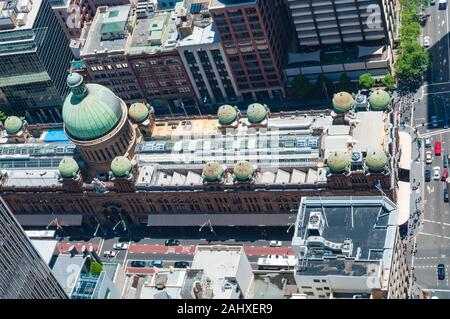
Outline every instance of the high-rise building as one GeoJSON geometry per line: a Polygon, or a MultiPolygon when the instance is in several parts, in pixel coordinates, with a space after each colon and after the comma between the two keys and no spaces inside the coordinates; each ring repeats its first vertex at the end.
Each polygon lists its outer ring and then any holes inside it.
{"type": "Polygon", "coordinates": [[[25,115],[29,123],[42,122],[62,122],[61,113],[62,102],[68,91],[65,81],[70,62],[73,58],[68,41],[56,18],[48,1],[44,0],[24,1],[9,0],[0,2],[0,88],[7,102],[6,108],[13,109],[15,114],[25,115]]]}
{"type": "Polygon", "coordinates": [[[184,9],[183,13],[179,15],[177,23],[180,36],[183,38],[178,41],[177,48],[190,79],[198,101],[202,104],[211,104],[229,102],[235,101],[239,98],[239,94],[222,46],[217,35],[216,28],[207,9],[210,1],[202,2],[197,1],[184,9]]]}
{"type": "Polygon", "coordinates": [[[11,212],[4,201],[0,197],[0,299],[66,299],[67,295],[53,275],[50,269],[40,256],[11,212]]]}
{"type": "Polygon", "coordinates": [[[244,100],[261,100],[280,97],[284,96],[284,80],[282,71],[285,61],[290,25],[287,10],[283,0],[212,0],[209,7],[213,20],[217,28],[217,32],[229,63],[240,94],[244,100]]]}
{"type": "Polygon", "coordinates": [[[288,0],[291,20],[296,30],[297,47],[289,49],[289,57],[285,73],[289,85],[296,75],[302,74],[310,78],[315,78],[320,74],[325,75],[332,80],[337,81],[343,73],[355,80],[362,73],[369,72],[375,76],[380,76],[390,72],[393,61],[392,49],[396,35],[396,2],[392,0],[288,0]]]}

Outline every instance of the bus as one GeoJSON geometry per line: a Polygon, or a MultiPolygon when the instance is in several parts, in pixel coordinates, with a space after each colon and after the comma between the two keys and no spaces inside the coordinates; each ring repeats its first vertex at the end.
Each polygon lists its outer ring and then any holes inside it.
{"type": "Polygon", "coordinates": [[[29,231],[25,231],[25,233],[28,237],[30,239],[54,239],[56,238],[56,234],[54,230],[27,230],[29,231]]]}
{"type": "Polygon", "coordinates": [[[296,257],[292,255],[285,256],[275,255],[270,255],[266,257],[262,257],[258,258],[258,263],[257,263],[259,271],[260,270],[277,270],[292,269],[295,267],[296,263],[296,257]]]}

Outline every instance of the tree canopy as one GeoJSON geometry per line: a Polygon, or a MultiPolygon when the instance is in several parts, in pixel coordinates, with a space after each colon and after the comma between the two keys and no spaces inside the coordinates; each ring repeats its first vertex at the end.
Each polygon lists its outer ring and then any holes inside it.
{"type": "Polygon", "coordinates": [[[370,73],[363,73],[365,74],[361,74],[359,78],[359,84],[361,88],[368,89],[372,88],[375,83],[375,80],[370,73]]]}

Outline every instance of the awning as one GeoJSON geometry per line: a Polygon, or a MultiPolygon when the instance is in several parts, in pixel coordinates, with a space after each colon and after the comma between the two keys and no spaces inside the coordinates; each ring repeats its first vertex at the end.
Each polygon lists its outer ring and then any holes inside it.
{"type": "Polygon", "coordinates": [[[411,192],[410,188],[410,184],[411,183],[407,182],[398,181],[399,188],[398,191],[397,195],[398,211],[398,216],[397,225],[401,225],[408,221],[411,212],[410,205],[411,202],[410,197],[411,192]]]}
{"type": "MultiPolygon", "coordinates": [[[[82,221],[82,215],[80,214],[21,214],[16,214],[15,216],[19,223],[23,226],[46,226],[56,219],[58,224],[62,226],[80,226],[82,221]]],[[[53,225],[56,226],[56,221],[53,225]]]]}
{"type": "Polygon", "coordinates": [[[382,55],[383,52],[385,47],[384,45],[382,46],[362,46],[358,45],[358,58],[375,55],[382,55]]]}
{"type": "Polygon", "coordinates": [[[411,160],[412,162],[411,155],[411,150],[412,140],[410,135],[406,132],[399,132],[399,138],[401,153],[400,159],[399,166],[400,169],[409,170],[411,169],[411,160]]]}
{"type": "Polygon", "coordinates": [[[228,214],[152,214],[148,216],[148,226],[194,226],[198,227],[205,224],[207,226],[210,221],[213,226],[286,226],[294,221],[289,219],[290,214],[286,213],[280,214],[242,214],[230,213],[228,214]]]}

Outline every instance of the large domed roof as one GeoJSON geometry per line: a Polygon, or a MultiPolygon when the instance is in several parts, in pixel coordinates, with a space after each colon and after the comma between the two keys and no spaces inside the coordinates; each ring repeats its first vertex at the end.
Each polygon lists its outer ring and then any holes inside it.
{"type": "Polygon", "coordinates": [[[365,164],[370,171],[377,172],[383,171],[386,166],[388,163],[388,158],[385,152],[381,150],[369,150],[364,160],[365,164]]]}
{"type": "Polygon", "coordinates": [[[137,123],[141,123],[147,119],[149,113],[149,109],[146,104],[142,103],[134,103],[130,106],[129,111],[129,116],[132,121],[137,123]]]}
{"type": "Polygon", "coordinates": [[[65,99],[62,114],[65,129],[68,134],[75,139],[80,140],[92,140],[103,136],[112,130],[119,122],[122,116],[122,110],[121,101],[112,91],[105,87],[97,84],[83,84],[81,75],[76,75],[73,73],[67,77],[67,84],[72,90],[65,99]]]}
{"type": "Polygon", "coordinates": [[[253,124],[261,123],[266,117],[269,111],[268,107],[259,103],[253,103],[248,106],[247,113],[248,121],[253,124]]]}
{"type": "Polygon", "coordinates": [[[111,170],[114,176],[117,177],[124,177],[128,175],[131,172],[132,168],[132,164],[130,160],[126,157],[124,156],[118,156],[113,159],[113,160],[111,164],[111,170]]]}
{"type": "Polygon", "coordinates": [[[77,162],[71,157],[64,157],[60,162],[58,167],[59,171],[61,177],[66,178],[72,178],[76,175],[79,170],[79,166],[77,162]]]}
{"type": "Polygon", "coordinates": [[[238,111],[237,107],[226,104],[219,107],[217,115],[218,117],[219,123],[222,125],[228,125],[234,122],[239,114],[239,109],[238,111]]]}
{"type": "Polygon", "coordinates": [[[207,181],[212,182],[220,180],[224,173],[224,170],[222,166],[217,162],[209,162],[204,166],[203,171],[203,178],[207,181]]]}
{"type": "Polygon", "coordinates": [[[390,108],[391,101],[391,97],[389,93],[383,90],[379,89],[377,89],[370,94],[369,99],[369,103],[372,109],[378,111],[382,111],[386,110],[390,108]]]}
{"type": "Polygon", "coordinates": [[[327,159],[327,165],[331,172],[334,173],[340,173],[344,171],[350,164],[350,156],[346,153],[341,151],[338,151],[330,153],[327,159]]]}
{"type": "Polygon", "coordinates": [[[355,102],[352,95],[346,92],[340,92],[336,94],[335,94],[332,101],[334,110],[337,113],[344,113],[348,111],[353,108],[354,108],[355,104],[355,102]]]}
{"type": "Polygon", "coordinates": [[[234,167],[233,173],[235,178],[240,181],[250,180],[252,178],[254,171],[254,167],[247,161],[238,161],[234,167]]]}
{"type": "Polygon", "coordinates": [[[4,125],[6,132],[10,135],[14,135],[18,133],[22,128],[23,126],[23,122],[19,117],[15,116],[8,116],[5,121],[4,125]]]}

